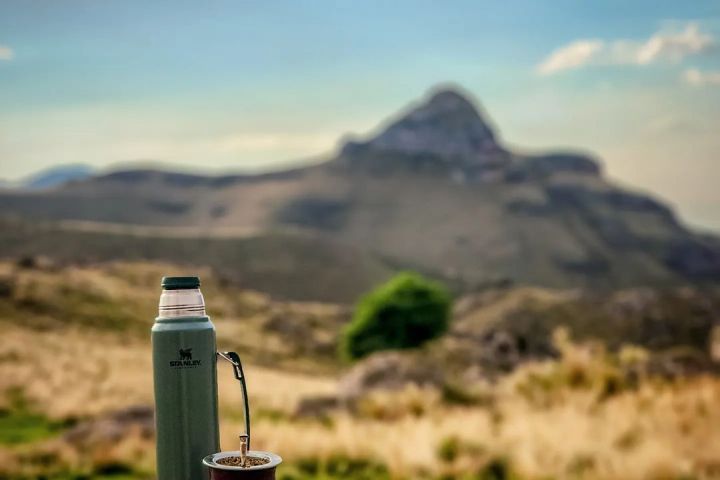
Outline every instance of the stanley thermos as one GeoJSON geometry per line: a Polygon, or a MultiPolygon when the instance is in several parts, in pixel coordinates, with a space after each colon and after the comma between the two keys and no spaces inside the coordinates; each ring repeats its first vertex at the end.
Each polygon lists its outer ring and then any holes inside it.
{"type": "Polygon", "coordinates": [[[236,378],[241,381],[245,403],[245,425],[249,429],[246,391],[240,359],[234,352],[217,353],[215,329],[206,313],[199,277],[163,277],[159,313],[152,328],[152,345],[157,445],[157,479],[162,480],[198,480],[207,478],[208,474],[201,460],[208,455],[219,451],[217,367],[217,357],[232,362],[236,378]]]}

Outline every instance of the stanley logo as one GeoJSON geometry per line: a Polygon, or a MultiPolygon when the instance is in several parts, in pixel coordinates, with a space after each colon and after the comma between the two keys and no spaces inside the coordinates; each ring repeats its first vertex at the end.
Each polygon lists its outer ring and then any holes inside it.
{"type": "Polygon", "coordinates": [[[191,368],[196,367],[201,365],[201,360],[192,360],[192,348],[182,348],[178,350],[178,360],[170,361],[170,366],[174,368],[191,368]]]}

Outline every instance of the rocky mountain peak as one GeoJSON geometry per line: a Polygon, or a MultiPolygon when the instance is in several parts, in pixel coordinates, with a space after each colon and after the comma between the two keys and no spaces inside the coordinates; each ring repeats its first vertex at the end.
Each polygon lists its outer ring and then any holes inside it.
{"type": "Polygon", "coordinates": [[[412,108],[398,119],[392,122],[379,134],[363,144],[373,150],[393,151],[408,154],[433,154],[447,158],[470,160],[478,160],[502,150],[497,143],[494,132],[480,114],[474,103],[458,90],[449,88],[434,91],[424,102],[412,108]]]}
{"type": "Polygon", "coordinates": [[[474,117],[478,120],[482,121],[479,116],[477,110],[471,101],[458,91],[453,89],[443,89],[435,91],[430,97],[424,105],[416,109],[411,113],[416,113],[421,112],[433,115],[438,115],[457,112],[462,112],[470,117],[474,117]]]}

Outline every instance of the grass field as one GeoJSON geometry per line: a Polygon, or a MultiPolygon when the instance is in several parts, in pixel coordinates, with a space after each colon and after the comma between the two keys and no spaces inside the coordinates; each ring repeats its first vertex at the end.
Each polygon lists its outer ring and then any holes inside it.
{"type": "Polygon", "coordinates": [[[55,260],[69,264],[83,264],[121,259],[137,263],[143,261],[172,263],[188,269],[212,268],[224,281],[241,286],[251,285],[257,290],[272,294],[276,298],[295,300],[319,300],[337,302],[351,302],[368,288],[392,275],[394,268],[378,257],[364,250],[310,234],[293,231],[275,231],[252,235],[231,236],[217,235],[209,228],[204,235],[190,237],[163,231],[151,239],[144,231],[131,227],[116,229],[107,226],[103,229],[65,228],[56,224],[10,219],[0,215],[0,259],[51,254],[55,260]],[[190,259],[202,259],[200,265],[190,259]]]}
{"type": "MultiPolygon", "coordinates": [[[[708,374],[670,380],[652,376],[644,368],[648,353],[637,347],[610,353],[597,343],[574,343],[560,329],[554,338],[560,358],[529,363],[493,383],[479,382],[466,386],[473,396],[454,400],[436,389],[410,386],[397,392],[374,392],[364,397],[354,410],[337,410],[314,416],[297,416],[298,405],[306,399],[334,395],[345,366],[338,364],[323,342],[348,313],[331,305],[275,303],[260,295],[227,288],[209,278],[203,288],[219,333],[220,346],[244,352],[253,412],[254,448],[276,451],[285,458],[278,475],[285,479],[415,479],[720,479],[720,379],[708,374]],[[300,350],[289,343],[273,318],[279,315],[315,326],[300,332],[317,348],[300,350]]],[[[178,271],[168,265],[117,264],[57,269],[20,269],[12,264],[1,264],[0,279],[6,280],[0,303],[0,478],[153,478],[154,438],[141,420],[109,424],[111,416],[132,407],[153,405],[148,331],[154,315],[159,273],[178,271]]],[[[234,450],[236,434],[242,430],[241,395],[231,374],[223,365],[220,372],[222,447],[234,450]]]]}

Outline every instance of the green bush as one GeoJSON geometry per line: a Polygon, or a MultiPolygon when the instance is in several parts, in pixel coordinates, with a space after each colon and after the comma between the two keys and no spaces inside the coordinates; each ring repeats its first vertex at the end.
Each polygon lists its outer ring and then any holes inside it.
{"type": "Polygon", "coordinates": [[[361,358],[373,352],[382,350],[414,348],[429,340],[437,337],[447,330],[449,322],[451,298],[445,287],[438,283],[427,279],[416,273],[404,272],[397,275],[362,298],[357,304],[353,318],[342,334],[340,345],[341,355],[350,360],[361,358]]]}

